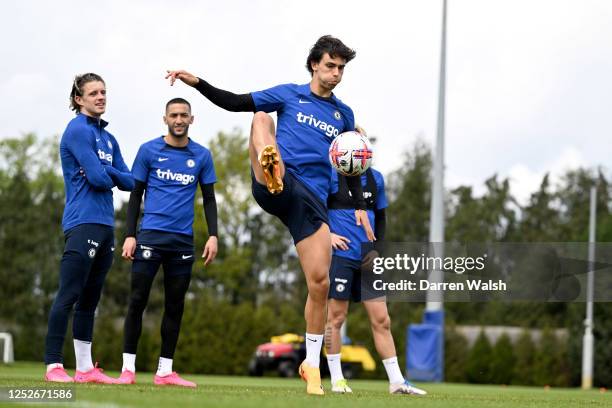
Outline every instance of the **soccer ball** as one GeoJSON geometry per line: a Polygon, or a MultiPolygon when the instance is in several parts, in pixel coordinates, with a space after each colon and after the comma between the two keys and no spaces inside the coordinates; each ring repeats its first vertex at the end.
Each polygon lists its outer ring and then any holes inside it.
{"type": "Polygon", "coordinates": [[[367,137],[355,131],[350,131],[339,134],[332,142],[329,149],[329,159],[332,166],[341,174],[347,176],[354,176],[362,174],[370,167],[373,155],[371,144],[367,137]]]}

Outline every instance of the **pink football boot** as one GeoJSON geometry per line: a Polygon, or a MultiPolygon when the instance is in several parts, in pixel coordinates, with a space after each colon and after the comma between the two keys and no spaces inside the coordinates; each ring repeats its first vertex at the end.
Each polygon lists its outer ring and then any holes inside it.
{"type": "Polygon", "coordinates": [[[121,374],[119,378],[117,380],[119,384],[122,384],[126,385],[131,384],[135,384],[135,373],[129,370],[124,370],[121,374]]]}
{"type": "Polygon", "coordinates": [[[110,377],[104,374],[102,369],[98,368],[98,362],[92,370],[85,372],[81,372],[77,370],[75,373],[74,380],[77,383],[87,383],[110,384],[119,384],[118,380],[110,377]]]}
{"type": "Polygon", "coordinates": [[[161,376],[155,375],[154,378],[154,385],[173,385],[187,387],[191,387],[195,388],[197,385],[193,382],[182,379],[175,371],[170,374],[165,376],[161,376]]]}
{"type": "Polygon", "coordinates": [[[60,366],[57,366],[45,374],[44,380],[50,382],[54,382],[67,383],[74,382],[74,379],[68,375],[64,368],[60,366]]]}

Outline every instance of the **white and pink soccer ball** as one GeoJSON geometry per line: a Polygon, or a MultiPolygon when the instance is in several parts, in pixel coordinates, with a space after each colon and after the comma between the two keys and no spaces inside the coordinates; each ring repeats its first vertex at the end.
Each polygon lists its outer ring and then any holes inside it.
{"type": "Polygon", "coordinates": [[[341,174],[347,176],[354,176],[363,174],[371,165],[373,155],[371,143],[366,136],[356,131],[350,131],[339,134],[332,142],[329,149],[329,159],[332,166],[341,174]]]}

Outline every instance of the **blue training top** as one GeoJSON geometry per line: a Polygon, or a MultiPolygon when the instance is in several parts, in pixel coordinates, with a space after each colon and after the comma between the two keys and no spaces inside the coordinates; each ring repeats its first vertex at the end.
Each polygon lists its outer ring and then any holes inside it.
{"type": "Polygon", "coordinates": [[[114,226],[114,213],[112,188],[116,186],[123,191],[131,191],[135,185],[129,170],[122,157],[118,143],[112,134],[105,130],[108,122],[79,113],[75,118],[71,120],[63,134],[60,144],[60,155],[64,180],[66,200],[62,223],[64,232],[80,224],[90,223],[114,226]]]}
{"type": "MultiPolygon", "coordinates": [[[[343,236],[349,239],[348,250],[333,250],[333,255],[356,260],[361,260],[361,244],[369,242],[363,226],[356,226],[355,209],[331,209],[328,211],[330,231],[335,234],[343,236]]],[[[373,174],[377,189],[375,206],[378,211],[388,206],[385,193],[384,180],[382,174],[378,171],[372,168],[371,170],[373,174]]],[[[338,180],[337,171],[332,171],[332,184],[330,194],[335,194],[338,190],[338,180]]],[[[373,210],[368,209],[367,212],[370,224],[373,228],[375,224],[375,215],[373,210]]],[[[367,178],[365,172],[361,177],[362,186],[365,188],[367,183],[367,178]]],[[[365,190],[363,194],[368,194],[365,190]]]]}
{"type": "Polygon", "coordinates": [[[146,183],[144,207],[144,213],[140,230],[155,230],[189,235],[193,235],[194,201],[198,182],[203,185],[217,182],[211,152],[203,146],[190,139],[187,146],[182,148],[173,147],[165,143],[163,135],[145,143],[140,147],[133,165],[133,175],[136,180],[146,183]]]}
{"type": "Polygon", "coordinates": [[[257,111],[272,112],[277,111],[277,141],[282,159],[287,169],[318,197],[326,204],[330,183],[331,166],[328,157],[328,149],[333,139],[341,133],[355,128],[353,111],[333,95],[329,98],[320,97],[312,93],[309,85],[284,84],[265,90],[251,93],[257,111]]]}

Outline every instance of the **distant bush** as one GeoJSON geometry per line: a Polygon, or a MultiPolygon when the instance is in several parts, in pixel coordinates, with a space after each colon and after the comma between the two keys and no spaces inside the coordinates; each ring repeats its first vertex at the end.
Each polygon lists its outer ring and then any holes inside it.
{"type": "Polygon", "coordinates": [[[451,326],[445,330],[445,348],[444,352],[445,364],[444,381],[449,382],[467,382],[466,371],[466,366],[468,359],[468,355],[469,347],[466,338],[455,330],[454,326],[451,326]]]}
{"type": "Polygon", "coordinates": [[[512,380],[512,384],[523,385],[534,385],[534,361],[536,357],[536,347],[528,330],[524,330],[523,332],[514,346],[516,361],[513,379],[512,380]]]}
{"type": "Polygon", "coordinates": [[[466,377],[468,382],[483,384],[491,382],[491,369],[492,349],[489,340],[482,330],[468,355],[468,360],[466,364],[466,377]]]}
{"type": "Polygon", "coordinates": [[[492,354],[490,364],[490,382],[496,384],[509,384],[513,381],[516,359],[512,344],[507,334],[503,334],[498,340],[492,350],[492,354]]]}

